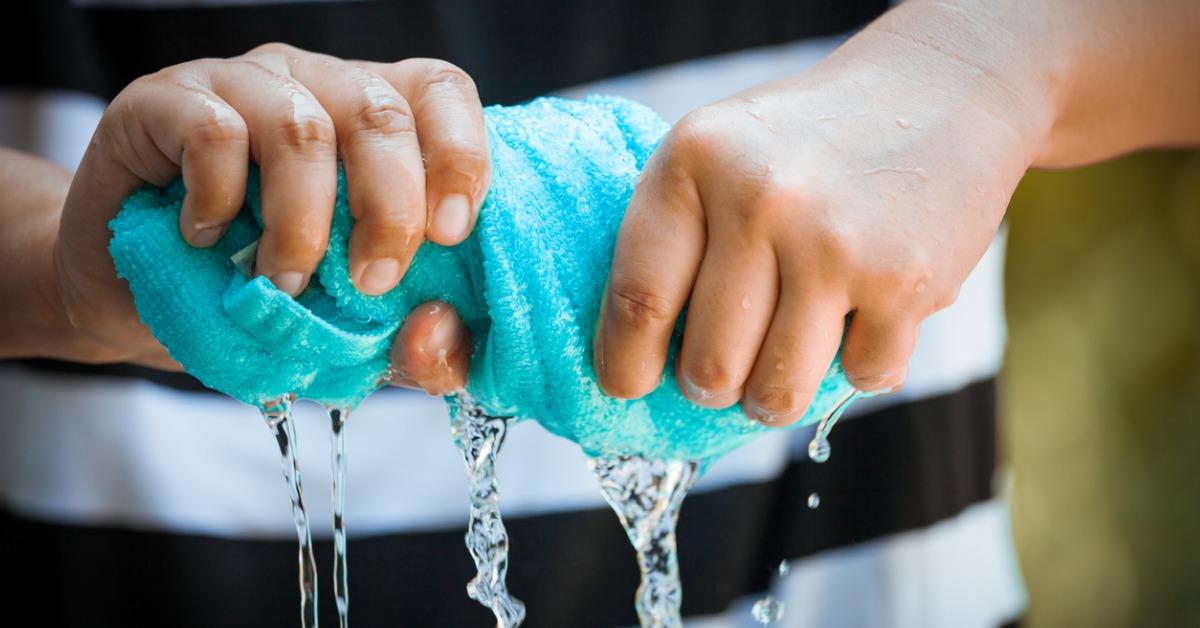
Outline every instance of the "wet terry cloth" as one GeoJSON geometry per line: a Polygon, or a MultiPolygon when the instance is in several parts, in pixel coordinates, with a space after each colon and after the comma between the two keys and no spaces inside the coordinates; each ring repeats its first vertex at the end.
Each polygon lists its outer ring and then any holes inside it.
{"type": "MultiPolygon", "coordinates": [[[[185,190],[179,180],[165,189],[143,188],[129,197],[113,222],[110,248],[118,274],[129,282],[141,319],[182,366],[207,385],[249,404],[261,405],[290,392],[325,404],[354,406],[378,387],[388,367],[388,349],[403,317],[418,304],[436,299],[453,304],[478,341],[466,391],[487,414],[535,419],[552,432],[578,443],[588,454],[636,454],[659,458],[708,459],[729,451],[767,428],[748,420],[737,406],[720,411],[699,408],[678,393],[670,360],[659,387],[642,399],[630,401],[609,398],[599,389],[592,366],[591,341],[619,224],[641,169],[669,127],[651,110],[624,99],[594,96],[582,101],[544,98],[516,107],[488,107],[486,117],[493,164],[493,181],[472,236],[453,248],[425,242],[400,285],[376,298],[356,291],[349,278],[347,247],[352,222],[341,172],[328,250],[307,290],[295,299],[277,290],[265,277],[248,278],[232,259],[258,239],[259,178],[251,173],[246,205],[216,247],[192,249],[178,233],[178,214],[185,190]]],[[[835,360],[801,424],[813,423],[851,388],[835,360]]]]}

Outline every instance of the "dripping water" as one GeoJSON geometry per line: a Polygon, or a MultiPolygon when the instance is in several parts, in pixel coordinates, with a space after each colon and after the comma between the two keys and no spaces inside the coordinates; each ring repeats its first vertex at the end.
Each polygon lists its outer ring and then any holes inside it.
{"type": "Polygon", "coordinates": [[[671,628],[682,626],[680,611],[682,596],[676,549],[675,528],[682,501],[698,474],[700,463],[693,461],[675,461],[650,460],[636,455],[593,458],[590,465],[599,482],[603,497],[616,512],[636,552],[642,580],[636,594],[636,610],[642,627],[671,628]]]}
{"type": "MultiPolygon", "coordinates": [[[[769,625],[781,621],[785,611],[785,603],[768,593],[764,598],[758,599],[751,609],[751,616],[757,622],[763,625],[769,625]]],[[[778,578],[785,578],[790,572],[790,564],[785,560],[780,562],[777,568],[778,578]]]]}
{"type": "Polygon", "coordinates": [[[465,543],[477,569],[477,575],[466,585],[468,595],[493,612],[500,628],[518,627],[525,619],[525,605],[509,593],[505,580],[508,566],[509,541],[499,510],[499,487],[495,469],[496,460],[506,435],[509,417],[495,417],[487,415],[465,394],[459,394],[454,401],[457,407],[451,423],[451,434],[457,447],[462,455],[467,468],[470,511],[465,543]]]}
{"type": "Polygon", "coordinates": [[[835,403],[828,413],[822,417],[808,446],[808,455],[813,462],[820,463],[827,461],[831,453],[831,447],[828,441],[828,436],[842,414],[851,403],[862,394],[856,389],[852,388],[835,403]]]}
{"type": "Polygon", "coordinates": [[[298,459],[295,454],[297,440],[291,417],[291,408],[295,399],[294,395],[288,395],[263,405],[262,415],[269,429],[271,429],[279,448],[283,475],[288,486],[294,521],[299,542],[298,562],[301,609],[301,627],[317,627],[317,577],[310,524],[304,500],[298,459]]]}
{"type": "Polygon", "coordinates": [[[344,407],[327,407],[331,428],[332,491],[334,548],[333,585],[340,627],[347,628],[349,599],[348,586],[347,542],[344,516],[347,466],[345,453],[344,426],[350,410],[344,407]]]}
{"type": "Polygon", "coordinates": [[[751,614],[753,619],[760,624],[765,625],[769,625],[779,622],[783,617],[785,609],[785,603],[769,594],[764,597],[756,601],[751,610],[751,614]]]}
{"type": "Polygon", "coordinates": [[[807,506],[811,509],[815,509],[819,507],[821,502],[821,498],[818,492],[810,493],[807,499],[807,506]]]}

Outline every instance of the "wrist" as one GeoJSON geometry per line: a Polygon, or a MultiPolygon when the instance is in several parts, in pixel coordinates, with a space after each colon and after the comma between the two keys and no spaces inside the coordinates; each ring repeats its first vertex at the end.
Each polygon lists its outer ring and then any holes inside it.
{"type": "Polygon", "coordinates": [[[910,98],[913,91],[928,94],[928,101],[953,107],[959,104],[982,115],[981,124],[997,123],[1018,142],[1013,158],[1020,163],[1022,172],[1041,158],[1063,107],[1070,58],[1061,39],[1037,34],[1034,19],[1016,15],[1010,3],[964,1],[959,3],[906,1],[859,33],[830,59],[836,63],[864,63],[893,76],[902,96],[910,98]]]}
{"type": "Polygon", "coordinates": [[[57,260],[59,226],[63,206],[71,180],[69,172],[51,163],[11,151],[0,150],[0,179],[8,196],[0,201],[0,217],[6,226],[0,236],[0,263],[5,268],[0,278],[0,357],[49,357],[75,359],[83,357],[81,334],[72,325],[62,298],[61,281],[57,260]]]}

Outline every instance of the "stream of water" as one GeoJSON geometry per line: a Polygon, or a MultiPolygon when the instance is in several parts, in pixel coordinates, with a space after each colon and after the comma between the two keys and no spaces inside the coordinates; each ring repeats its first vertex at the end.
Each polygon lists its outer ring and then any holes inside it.
{"type": "Polygon", "coordinates": [[[642,580],[636,594],[636,608],[641,626],[649,628],[674,628],[682,626],[680,611],[682,595],[677,558],[675,529],[682,501],[699,473],[700,463],[693,461],[674,461],[652,460],[637,456],[614,456],[593,459],[590,464],[599,483],[603,496],[617,514],[636,553],[642,580]]]}
{"type": "Polygon", "coordinates": [[[462,455],[467,469],[470,511],[465,541],[468,550],[476,566],[477,574],[467,585],[467,592],[470,597],[492,611],[500,628],[517,627],[524,621],[526,611],[523,603],[510,594],[505,581],[508,567],[509,539],[499,511],[499,486],[495,465],[507,432],[509,417],[494,417],[486,414],[463,393],[454,400],[458,407],[451,424],[451,434],[458,449],[462,455]]]}
{"type": "Polygon", "coordinates": [[[295,454],[297,440],[291,417],[291,408],[295,398],[289,395],[264,405],[261,411],[267,426],[272,432],[279,448],[282,470],[289,492],[295,526],[299,542],[299,579],[301,628],[318,627],[317,610],[317,578],[310,523],[304,500],[299,464],[295,454]]]}
{"type": "Polygon", "coordinates": [[[334,548],[333,585],[340,628],[348,628],[348,615],[349,597],[348,580],[347,541],[344,515],[347,466],[345,451],[344,429],[346,420],[349,415],[349,409],[344,407],[327,407],[331,428],[331,460],[332,464],[331,483],[333,518],[333,540],[334,548]]]}

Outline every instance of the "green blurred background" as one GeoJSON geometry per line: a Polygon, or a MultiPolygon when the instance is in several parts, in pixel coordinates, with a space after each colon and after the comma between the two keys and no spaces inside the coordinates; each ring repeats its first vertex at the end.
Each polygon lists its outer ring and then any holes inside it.
{"type": "Polygon", "coordinates": [[[1014,197],[1009,212],[1007,299],[1010,339],[1004,384],[1005,446],[1011,464],[1014,529],[1030,599],[1028,623],[1035,628],[1129,626],[1200,626],[1200,152],[1142,153],[1076,171],[1028,173],[1014,197]]]}

